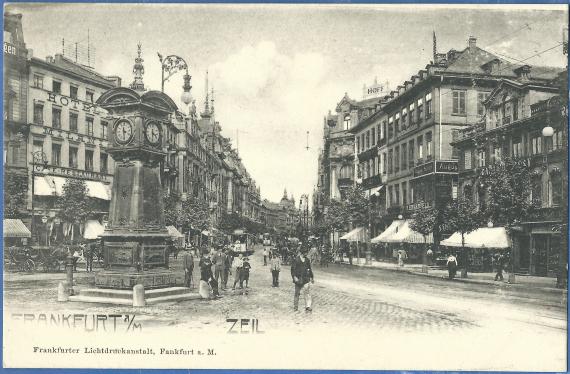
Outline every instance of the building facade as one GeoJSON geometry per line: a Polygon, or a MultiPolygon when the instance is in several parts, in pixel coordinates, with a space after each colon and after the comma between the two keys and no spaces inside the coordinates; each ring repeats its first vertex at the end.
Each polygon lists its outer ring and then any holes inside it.
{"type": "Polygon", "coordinates": [[[481,210],[485,210],[488,192],[484,177],[493,172],[494,168],[509,159],[523,165],[529,180],[528,202],[531,207],[530,213],[518,222],[495,222],[496,225],[510,225],[513,252],[512,263],[514,272],[540,276],[556,276],[561,269],[565,271],[567,243],[565,239],[567,223],[567,144],[567,98],[563,98],[567,87],[567,73],[555,68],[535,67],[524,65],[514,69],[515,77],[501,80],[485,102],[486,114],[483,121],[462,131],[454,144],[459,156],[459,194],[468,199],[475,201],[481,210]],[[543,130],[551,127],[552,133],[543,130]]]}

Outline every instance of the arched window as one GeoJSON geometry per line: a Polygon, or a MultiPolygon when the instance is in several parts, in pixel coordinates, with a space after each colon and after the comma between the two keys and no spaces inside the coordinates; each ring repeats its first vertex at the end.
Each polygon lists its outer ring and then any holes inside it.
{"type": "Polygon", "coordinates": [[[340,172],[340,179],[352,179],[353,177],[353,169],[352,165],[345,165],[341,167],[340,172]]]}
{"type": "Polygon", "coordinates": [[[351,117],[350,119],[350,114],[346,114],[348,115],[345,115],[344,120],[344,130],[349,130],[350,128],[350,123],[351,117]]]}

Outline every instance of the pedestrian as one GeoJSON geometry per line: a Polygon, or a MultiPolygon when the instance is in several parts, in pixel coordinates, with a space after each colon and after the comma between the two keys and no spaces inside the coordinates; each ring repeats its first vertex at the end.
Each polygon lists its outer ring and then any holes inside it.
{"type": "Polygon", "coordinates": [[[427,261],[428,265],[433,265],[433,250],[430,248],[429,247],[426,253],[427,261]]]}
{"type": "Polygon", "coordinates": [[[241,273],[240,288],[243,288],[243,283],[245,280],[245,287],[247,290],[249,283],[249,276],[251,268],[251,265],[247,256],[243,259],[243,263],[241,273]]]}
{"type": "Polygon", "coordinates": [[[227,252],[227,247],[224,247],[222,251],[225,255],[225,263],[223,271],[223,280],[222,285],[223,283],[223,288],[221,289],[226,290],[227,288],[227,283],[229,275],[231,275],[231,271],[230,270],[232,261],[232,257],[227,252]]]}
{"type": "Polygon", "coordinates": [[[94,247],[97,245],[94,243],[88,243],[86,247],[86,249],[84,255],[86,262],[86,271],[88,272],[92,272],[94,253],[94,247]]]}
{"type": "Polygon", "coordinates": [[[496,272],[497,270],[494,280],[496,281],[500,279],[502,282],[504,279],[503,274],[504,262],[505,264],[505,259],[504,255],[500,253],[500,254],[497,255],[496,260],[496,272]]]}
{"type": "Polygon", "coordinates": [[[191,286],[192,280],[192,276],[194,265],[194,258],[191,252],[190,251],[189,247],[186,247],[183,256],[183,267],[185,275],[185,277],[184,286],[190,288],[191,286]]]}
{"type": "Polygon", "coordinates": [[[450,280],[453,280],[456,274],[457,269],[458,265],[457,260],[454,254],[450,253],[447,259],[447,263],[446,263],[448,270],[448,276],[450,280]]]}
{"type": "Polygon", "coordinates": [[[398,253],[398,264],[400,267],[404,267],[405,253],[405,251],[403,250],[399,250],[398,253]]]}
{"type": "Polygon", "coordinates": [[[306,256],[307,252],[307,248],[302,248],[298,256],[293,261],[291,267],[291,273],[293,281],[295,285],[294,300],[294,311],[298,311],[298,306],[300,294],[303,291],[305,302],[305,312],[312,312],[312,307],[311,286],[314,282],[314,277],[311,266],[310,261],[306,256]]]}
{"type": "Polygon", "coordinates": [[[202,258],[201,262],[200,270],[201,268],[201,281],[205,282],[212,288],[213,296],[217,298],[221,297],[218,290],[218,284],[212,273],[212,263],[208,255],[206,255],[202,258]]]}
{"type": "Polygon", "coordinates": [[[225,289],[223,285],[224,274],[226,265],[226,254],[223,252],[221,247],[218,247],[218,249],[215,255],[213,260],[214,268],[214,276],[217,282],[221,285],[223,290],[225,289]]]}
{"type": "Polygon", "coordinates": [[[271,271],[273,280],[272,285],[272,287],[279,287],[279,276],[281,265],[281,261],[278,254],[276,253],[272,256],[271,261],[271,271]]]}
{"type": "Polygon", "coordinates": [[[265,266],[267,266],[267,260],[268,252],[266,247],[264,247],[263,254],[264,267],[265,266]]]}
{"type": "Polygon", "coordinates": [[[241,287],[241,283],[240,281],[241,279],[242,274],[241,273],[243,265],[243,257],[242,253],[239,253],[237,258],[236,256],[233,261],[232,266],[234,268],[235,274],[234,279],[234,283],[232,289],[235,290],[235,286],[239,281],[240,283],[240,287],[241,287]]]}
{"type": "Polygon", "coordinates": [[[79,252],[79,248],[75,248],[75,249],[72,256],[73,258],[73,271],[77,271],[77,265],[78,261],[81,256],[81,255],[79,252]]]}

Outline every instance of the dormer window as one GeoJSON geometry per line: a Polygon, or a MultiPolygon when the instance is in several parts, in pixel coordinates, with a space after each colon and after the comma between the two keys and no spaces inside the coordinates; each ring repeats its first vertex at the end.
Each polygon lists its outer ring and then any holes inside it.
{"type": "Polygon", "coordinates": [[[346,114],[344,118],[344,130],[349,130],[350,128],[350,123],[351,119],[350,114],[346,114]]]}

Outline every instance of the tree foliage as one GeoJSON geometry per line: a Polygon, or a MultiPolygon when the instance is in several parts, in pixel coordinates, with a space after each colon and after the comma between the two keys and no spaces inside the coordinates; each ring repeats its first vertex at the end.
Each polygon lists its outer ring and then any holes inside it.
{"type": "Polygon", "coordinates": [[[510,225],[518,221],[525,220],[532,212],[533,206],[530,200],[531,188],[531,174],[530,169],[523,160],[510,158],[506,158],[501,161],[492,165],[479,175],[479,181],[487,190],[486,208],[484,212],[486,217],[496,224],[505,225],[510,225]]]}
{"type": "Polygon", "coordinates": [[[21,175],[10,173],[6,173],[4,176],[4,217],[9,218],[17,218],[21,216],[22,209],[25,209],[27,203],[28,181],[27,175],[21,175]]]}
{"type": "Polygon", "coordinates": [[[475,203],[468,199],[463,198],[459,198],[452,201],[447,205],[443,215],[445,224],[453,231],[461,233],[462,237],[467,234],[481,227],[485,221],[481,213],[475,203]]]}
{"type": "Polygon", "coordinates": [[[409,224],[411,229],[423,235],[426,240],[427,235],[434,232],[438,223],[438,219],[439,211],[431,207],[428,207],[415,211],[409,224]]]}
{"type": "Polygon", "coordinates": [[[194,197],[190,197],[185,201],[183,201],[175,195],[171,194],[172,195],[165,194],[163,197],[165,222],[166,224],[181,228],[185,231],[191,229],[202,231],[207,229],[210,225],[210,213],[207,203],[194,197]]]}
{"type": "Polygon", "coordinates": [[[357,185],[348,190],[346,195],[346,199],[344,203],[347,216],[354,226],[368,226],[368,221],[370,205],[369,200],[361,186],[357,185]]]}
{"type": "Polygon", "coordinates": [[[84,223],[93,212],[93,202],[88,196],[88,189],[84,180],[71,178],[66,180],[65,184],[63,186],[63,192],[57,201],[57,206],[59,210],[59,215],[62,220],[69,223],[78,224],[84,223]]]}

